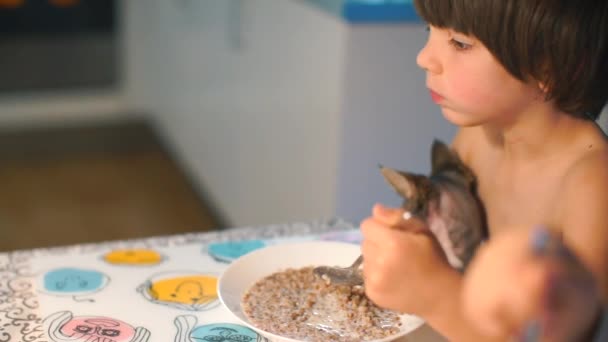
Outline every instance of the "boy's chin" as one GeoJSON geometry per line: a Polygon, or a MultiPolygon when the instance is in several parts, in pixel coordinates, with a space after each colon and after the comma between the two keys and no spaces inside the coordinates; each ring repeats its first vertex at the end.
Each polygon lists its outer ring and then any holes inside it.
{"type": "Polygon", "coordinates": [[[464,113],[445,107],[441,107],[442,113],[445,119],[451,123],[457,126],[465,127],[476,126],[482,124],[483,122],[482,118],[474,115],[475,114],[464,113]]]}

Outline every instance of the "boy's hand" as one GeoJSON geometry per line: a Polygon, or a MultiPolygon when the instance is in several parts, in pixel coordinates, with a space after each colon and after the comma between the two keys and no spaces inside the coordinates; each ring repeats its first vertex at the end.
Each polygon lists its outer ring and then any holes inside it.
{"type": "Polygon", "coordinates": [[[434,237],[428,229],[425,223],[416,218],[403,219],[404,209],[388,208],[378,204],[374,206],[372,216],[364,220],[361,224],[363,238],[362,247],[362,253],[364,257],[363,268],[366,294],[373,302],[381,307],[422,316],[432,307],[437,298],[437,291],[441,291],[440,277],[443,271],[455,272],[449,265],[443,251],[434,237]]]}
{"type": "Polygon", "coordinates": [[[471,322],[488,335],[506,339],[515,336],[521,336],[529,332],[530,327],[540,328],[541,341],[583,341],[588,339],[589,332],[598,314],[600,305],[600,295],[591,273],[579,261],[561,242],[559,238],[545,230],[513,229],[494,236],[478,253],[465,274],[463,296],[465,313],[471,322]]]}

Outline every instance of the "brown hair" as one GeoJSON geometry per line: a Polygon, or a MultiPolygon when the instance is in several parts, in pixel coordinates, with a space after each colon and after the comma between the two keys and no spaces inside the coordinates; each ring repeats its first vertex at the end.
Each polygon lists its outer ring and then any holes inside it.
{"type": "Polygon", "coordinates": [[[442,28],[448,28],[475,37],[481,41],[510,74],[522,81],[537,80],[547,88],[547,99],[553,100],[559,109],[576,116],[597,119],[608,98],[608,0],[415,0],[415,6],[420,16],[431,25],[442,28]]]}

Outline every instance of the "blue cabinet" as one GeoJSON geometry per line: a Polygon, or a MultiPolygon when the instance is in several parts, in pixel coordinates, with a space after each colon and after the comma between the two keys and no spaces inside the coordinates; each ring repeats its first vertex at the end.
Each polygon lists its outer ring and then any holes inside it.
{"type": "Polygon", "coordinates": [[[420,20],[416,12],[413,4],[413,0],[306,0],[335,15],[341,17],[348,22],[355,23],[375,23],[398,22],[419,22],[420,20]]]}

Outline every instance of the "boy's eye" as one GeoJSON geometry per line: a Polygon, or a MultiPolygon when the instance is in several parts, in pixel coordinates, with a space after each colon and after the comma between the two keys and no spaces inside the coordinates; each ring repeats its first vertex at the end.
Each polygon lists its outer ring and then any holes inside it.
{"type": "Polygon", "coordinates": [[[462,51],[470,49],[472,46],[471,44],[465,43],[460,41],[453,38],[448,42],[458,50],[462,51]]]}

